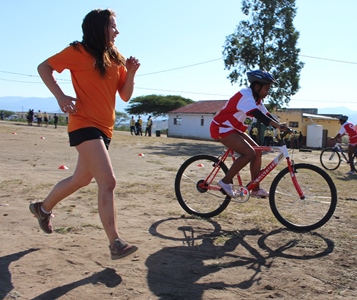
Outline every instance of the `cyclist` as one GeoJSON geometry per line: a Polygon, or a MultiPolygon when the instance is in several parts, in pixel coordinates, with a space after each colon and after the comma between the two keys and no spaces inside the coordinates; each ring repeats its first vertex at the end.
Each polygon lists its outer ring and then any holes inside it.
{"type": "MultiPolygon", "coordinates": [[[[252,146],[259,146],[250,136],[245,133],[247,127],[253,123],[253,118],[256,118],[266,125],[285,131],[287,128],[285,123],[280,123],[271,115],[263,104],[263,100],[267,95],[272,85],[277,83],[271,74],[265,71],[259,70],[247,72],[248,81],[250,82],[250,86],[242,89],[227,101],[223,108],[216,114],[211,123],[210,128],[210,133],[212,138],[219,140],[222,144],[240,154],[226,174],[225,177],[220,180],[218,184],[231,198],[236,196],[232,181],[233,177],[245,166],[250,162],[250,171],[252,179],[257,176],[261,168],[261,151],[256,152],[252,146]]],[[[251,191],[252,196],[268,197],[269,193],[264,189],[258,186],[251,191]]]]}
{"type": "Polygon", "coordinates": [[[349,116],[343,115],[338,118],[341,125],[342,125],[339,131],[335,137],[330,139],[338,139],[344,135],[346,134],[349,136],[348,151],[349,162],[350,166],[350,170],[345,174],[352,175],[356,173],[354,169],[354,162],[352,157],[356,149],[357,143],[357,129],[351,122],[347,122],[349,116]]]}

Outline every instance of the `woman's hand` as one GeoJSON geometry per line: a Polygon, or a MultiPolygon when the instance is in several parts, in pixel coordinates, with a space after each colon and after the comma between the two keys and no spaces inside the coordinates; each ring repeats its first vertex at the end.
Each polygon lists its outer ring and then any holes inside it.
{"type": "Polygon", "coordinates": [[[64,113],[75,114],[77,111],[75,103],[76,100],[77,102],[77,99],[66,95],[64,95],[57,99],[59,106],[64,113]]]}
{"type": "Polygon", "coordinates": [[[126,61],[126,66],[128,74],[129,73],[133,73],[134,75],[140,66],[139,60],[134,57],[130,56],[126,61]]]}

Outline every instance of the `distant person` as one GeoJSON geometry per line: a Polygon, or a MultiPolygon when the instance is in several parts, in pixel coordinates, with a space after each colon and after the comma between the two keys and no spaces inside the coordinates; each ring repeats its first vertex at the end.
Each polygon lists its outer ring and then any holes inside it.
{"type": "Polygon", "coordinates": [[[136,135],[141,135],[142,137],[142,131],[141,127],[140,120],[139,118],[135,124],[135,127],[136,135]]]}
{"type": "Polygon", "coordinates": [[[4,120],[4,113],[5,112],[1,111],[0,116],[1,120],[4,120]]]}
{"type": "Polygon", "coordinates": [[[151,136],[151,132],[153,123],[152,120],[151,116],[149,116],[147,121],[145,133],[145,135],[146,137],[148,133],[149,138],[151,136]]]}
{"type": "Polygon", "coordinates": [[[29,109],[29,110],[26,117],[28,122],[28,126],[32,126],[34,114],[34,110],[29,109]]]}
{"type": "Polygon", "coordinates": [[[299,149],[302,148],[303,144],[302,145],[303,141],[303,135],[301,131],[299,132],[298,141],[299,145],[299,149]]]}
{"type": "Polygon", "coordinates": [[[294,143],[294,147],[292,148],[297,149],[298,149],[300,148],[299,143],[299,135],[298,131],[294,131],[293,133],[294,143]]]}
{"type": "Polygon", "coordinates": [[[254,142],[258,144],[258,128],[255,126],[253,126],[251,130],[251,134],[250,135],[254,142]]]}
{"type": "Polygon", "coordinates": [[[45,127],[48,127],[48,115],[45,111],[43,114],[43,121],[45,125],[45,127]]]}
{"type": "Polygon", "coordinates": [[[57,129],[58,119],[58,117],[56,113],[54,115],[54,125],[55,127],[53,128],[57,129]]]}
{"type": "MultiPolygon", "coordinates": [[[[114,11],[107,9],[95,9],[88,13],[83,20],[82,26],[83,38],[81,42],[75,41],[63,50],[44,61],[38,67],[38,71],[45,84],[56,98],[60,108],[64,113],[69,114],[68,127],[70,146],[75,147],[78,153],[77,165],[73,175],[57,183],[44,201],[30,204],[30,211],[37,217],[40,227],[44,232],[49,234],[53,232],[51,221],[51,211],[58,203],[82,187],[87,186],[94,178],[98,187],[98,211],[105,232],[109,240],[109,249],[112,259],[120,259],[136,251],[137,247],[126,242],[119,236],[116,219],[116,205],[114,200],[116,180],[108,151],[114,128],[116,93],[126,102],[131,98],[134,87],[134,77],[140,65],[139,61],[134,57],[124,58],[114,45],[118,33],[114,11]],[[53,75],[54,71],[61,72],[66,69],[71,72],[72,82],[76,97],[65,95],[53,75]]],[[[86,243],[91,243],[89,237],[86,243]]]]}
{"type": "Polygon", "coordinates": [[[354,123],[348,122],[347,123],[348,117],[349,116],[343,115],[339,117],[339,121],[342,126],[337,134],[334,138],[331,138],[331,140],[336,139],[338,139],[344,135],[348,134],[349,138],[348,149],[348,155],[350,167],[350,171],[349,171],[345,174],[350,175],[356,174],[353,157],[353,155],[356,149],[357,145],[357,130],[353,124],[354,123]]]}
{"type": "Polygon", "coordinates": [[[268,126],[265,131],[264,134],[264,141],[263,145],[267,146],[271,146],[273,142],[274,132],[270,126],[268,126]]]}
{"type": "Polygon", "coordinates": [[[40,127],[42,127],[42,123],[43,113],[42,115],[41,110],[39,110],[37,114],[37,125],[40,127]]]}
{"type": "Polygon", "coordinates": [[[293,133],[289,133],[284,136],[285,144],[287,148],[291,148],[291,139],[293,135],[293,133]]]}
{"type": "Polygon", "coordinates": [[[134,135],[135,133],[135,120],[133,115],[130,121],[130,129],[131,135],[134,135]]]}

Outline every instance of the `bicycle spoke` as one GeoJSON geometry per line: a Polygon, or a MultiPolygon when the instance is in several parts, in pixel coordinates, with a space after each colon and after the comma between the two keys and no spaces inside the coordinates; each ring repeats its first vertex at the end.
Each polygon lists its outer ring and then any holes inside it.
{"type": "Polygon", "coordinates": [[[271,201],[272,209],[278,220],[288,227],[297,230],[309,230],[317,228],[321,226],[328,221],[334,211],[337,199],[337,195],[335,187],[332,181],[324,171],[316,167],[309,165],[302,164],[297,166],[297,172],[295,175],[300,187],[305,195],[305,199],[300,199],[294,186],[289,172],[278,174],[277,179],[272,183],[273,195],[271,201]]]}
{"type": "Polygon", "coordinates": [[[342,159],[339,153],[333,148],[327,148],[323,150],[322,151],[320,155],[320,160],[321,164],[325,169],[330,170],[334,170],[338,168],[340,164],[342,159]]]}
{"type": "Polygon", "coordinates": [[[189,213],[205,217],[210,217],[218,214],[229,204],[229,198],[225,195],[221,193],[217,184],[219,180],[225,176],[225,171],[220,168],[218,173],[210,185],[217,188],[217,190],[202,186],[202,184],[213,169],[213,166],[217,159],[217,158],[205,155],[202,155],[191,158],[182,165],[178,172],[175,182],[175,187],[176,195],[181,206],[189,213]]]}

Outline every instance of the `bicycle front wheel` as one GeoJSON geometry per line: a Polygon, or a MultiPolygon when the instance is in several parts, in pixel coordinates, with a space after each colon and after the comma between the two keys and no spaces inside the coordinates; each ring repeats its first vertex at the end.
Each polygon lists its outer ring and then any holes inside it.
{"type": "Polygon", "coordinates": [[[328,148],[323,149],[320,155],[320,160],[321,164],[325,169],[330,170],[336,170],[340,165],[341,161],[341,157],[339,153],[333,148],[330,147],[328,148]]]}
{"type": "Polygon", "coordinates": [[[301,189],[305,195],[304,200],[300,198],[292,181],[288,168],[283,169],[276,177],[273,181],[270,190],[269,196],[270,206],[274,215],[280,223],[290,229],[297,231],[308,231],[316,229],[324,225],[332,216],[335,210],[337,202],[337,190],[330,176],[322,169],[316,166],[308,164],[296,164],[294,167],[296,171],[294,174],[301,189]]]}
{"type": "Polygon", "coordinates": [[[177,173],[175,180],[175,190],[176,196],[180,205],[187,213],[205,218],[209,218],[217,215],[223,211],[228,205],[231,199],[230,197],[223,194],[217,185],[218,181],[224,177],[228,170],[227,166],[222,161],[217,170],[218,171],[213,180],[209,186],[203,186],[202,184],[219,161],[216,157],[208,155],[198,155],[190,158],[182,164],[177,173]],[[210,186],[213,186],[217,189],[210,189],[210,186]]]}

